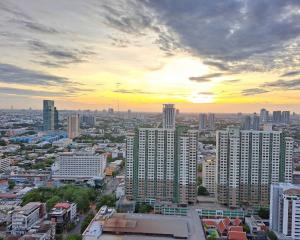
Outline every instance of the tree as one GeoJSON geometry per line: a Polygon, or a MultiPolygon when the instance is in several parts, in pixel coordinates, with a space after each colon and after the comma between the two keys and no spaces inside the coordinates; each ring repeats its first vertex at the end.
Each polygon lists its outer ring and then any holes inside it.
{"type": "Polygon", "coordinates": [[[11,191],[15,186],[15,182],[12,180],[8,180],[8,187],[11,191]]]}
{"type": "Polygon", "coordinates": [[[117,200],[115,195],[113,194],[108,195],[101,196],[101,198],[100,198],[98,203],[97,204],[97,209],[99,209],[102,207],[100,206],[107,205],[109,207],[115,207],[116,201],[117,200]]]}
{"type": "Polygon", "coordinates": [[[60,201],[61,201],[61,198],[59,196],[55,195],[53,196],[49,199],[46,201],[46,207],[48,211],[54,207],[54,205],[60,201]]]}
{"type": "Polygon", "coordinates": [[[258,215],[263,219],[269,219],[269,209],[267,208],[260,208],[258,212],[258,215]]]}
{"type": "Polygon", "coordinates": [[[202,172],[202,164],[199,164],[197,167],[197,171],[200,172],[202,172]]]}
{"type": "Polygon", "coordinates": [[[250,229],[248,225],[243,225],[243,228],[244,232],[249,233],[250,233],[250,229]]]}
{"type": "Polygon", "coordinates": [[[82,236],[80,235],[71,235],[67,237],[66,240],[82,240],[82,236]]]}
{"type": "Polygon", "coordinates": [[[205,187],[203,186],[199,186],[198,189],[198,195],[201,196],[208,196],[209,194],[209,193],[205,187]]]}
{"type": "Polygon", "coordinates": [[[270,231],[269,232],[268,230],[267,235],[269,238],[269,239],[273,240],[277,240],[278,239],[274,232],[270,231]]]}
{"type": "Polygon", "coordinates": [[[298,166],[296,166],[295,169],[296,171],[300,171],[300,165],[298,166]]]}
{"type": "Polygon", "coordinates": [[[198,186],[202,185],[202,177],[198,176],[197,179],[197,184],[198,186]]]}
{"type": "Polygon", "coordinates": [[[150,205],[143,203],[144,204],[140,204],[137,209],[137,212],[140,213],[148,213],[152,211],[153,209],[154,208],[150,205]]]}
{"type": "Polygon", "coordinates": [[[94,215],[90,214],[86,216],[81,225],[81,233],[83,233],[87,227],[94,217],[94,215]]]}

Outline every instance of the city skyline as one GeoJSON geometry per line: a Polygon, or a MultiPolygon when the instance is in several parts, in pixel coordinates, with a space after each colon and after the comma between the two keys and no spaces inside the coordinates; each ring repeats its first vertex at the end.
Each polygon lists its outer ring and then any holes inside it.
{"type": "Polygon", "coordinates": [[[24,2],[11,0],[0,3],[0,47],[2,55],[0,63],[0,108],[28,108],[41,109],[41,99],[53,99],[59,109],[102,109],[111,107],[116,109],[141,111],[160,112],[162,103],[173,103],[184,112],[245,112],[253,112],[265,107],[272,111],[280,109],[300,112],[299,88],[300,84],[299,58],[300,30],[298,26],[300,6],[297,0],[281,1],[277,0],[253,1],[203,1],[187,0],[184,4],[180,1],[138,1],[134,0],[113,2],[107,1],[39,1],[31,0],[24,2]]]}

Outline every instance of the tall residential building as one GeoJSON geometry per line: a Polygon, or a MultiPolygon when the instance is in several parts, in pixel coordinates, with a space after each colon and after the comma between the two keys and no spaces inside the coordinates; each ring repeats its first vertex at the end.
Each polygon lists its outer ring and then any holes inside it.
{"type": "Polygon", "coordinates": [[[129,199],[133,199],[141,201],[145,201],[150,199],[154,199],[158,201],[165,201],[179,203],[194,203],[196,200],[196,176],[198,131],[183,131],[178,129],[152,128],[140,128],[136,134],[127,137],[126,176],[125,183],[126,195],[129,199]]]}
{"type": "Polygon", "coordinates": [[[259,117],[255,112],[253,116],[252,126],[252,130],[259,130],[260,126],[260,118],[259,117]]]}
{"type": "Polygon", "coordinates": [[[267,111],[267,110],[263,108],[264,109],[261,109],[260,113],[260,117],[261,123],[267,123],[269,120],[269,111],[267,111]]]}
{"type": "Polygon", "coordinates": [[[251,124],[252,126],[251,121],[251,116],[248,115],[244,117],[243,128],[245,130],[251,130],[251,124]]]}
{"type": "Polygon", "coordinates": [[[207,127],[207,115],[203,113],[200,113],[199,116],[199,130],[205,130],[207,127]]]}
{"type": "Polygon", "coordinates": [[[275,123],[280,123],[282,118],[282,114],[281,111],[273,111],[273,116],[272,116],[274,124],[275,123]]]}
{"type": "Polygon", "coordinates": [[[226,130],[221,131],[217,131],[217,156],[216,160],[217,178],[217,197],[219,202],[233,207],[237,207],[247,205],[253,206],[257,205],[266,206],[269,202],[269,193],[271,184],[281,182],[292,182],[292,176],[293,139],[285,136],[281,131],[255,131],[241,130],[238,128],[231,127],[226,130]]]}
{"type": "Polygon", "coordinates": [[[202,174],[203,181],[203,185],[207,190],[211,196],[214,196],[216,191],[216,182],[215,184],[216,178],[216,169],[215,158],[210,158],[212,159],[207,159],[203,161],[202,165],[202,169],[203,175],[202,174]]]}
{"type": "Polygon", "coordinates": [[[209,115],[208,113],[207,122],[207,128],[210,130],[214,130],[215,128],[215,114],[211,113],[209,115]]]}
{"type": "Polygon", "coordinates": [[[289,124],[290,120],[290,111],[282,111],[282,116],[281,117],[282,123],[287,124],[289,124]]]}
{"type": "Polygon", "coordinates": [[[79,136],[80,134],[80,127],[79,118],[79,114],[76,114],[68,116],[68,127],[67,131],[68,133],[68,138],[73,139],[79,136]]]}
{"type": "Polygon", "coordinates": [[[104,173],[106,166],[106,154],[95,154],[91,152],[66,152],[68,153],[63,153],[58,156],[53,167],[53,178],[59,179],[74,180],[85,180],[95,178],[100,178],[104,177],[104,173]]]}
{"type": "Polygon", "coordinates": [[[273,184],[271,187],[270,200],[270,228],[278,237],[278,239],[287,239],[300,240],[300,185],[291,184],[285,183],[281,183],[277,184],[273,184]]]}
{"type": "Polygon", "coordinates": [[[81,120],[80,122],[87,125],[91,127],[94,127],[95,125],[95,117],[92,115],[83,115],[82,117],[81,115],[81,120]]]}
{"type": "Polygon", "coordinates": [[[175,129],[175,109],[174,104],[164,104],[163,107],[163,128],[171,129],[175,129]]]}
{"type": "Polygon", "coordinates": [[[54,130],[58,129],[58,112],[55,106],[54,105],[54,101],[52,100],[44,100],[43,103],[43,130],[45,131],[54,130]]]}

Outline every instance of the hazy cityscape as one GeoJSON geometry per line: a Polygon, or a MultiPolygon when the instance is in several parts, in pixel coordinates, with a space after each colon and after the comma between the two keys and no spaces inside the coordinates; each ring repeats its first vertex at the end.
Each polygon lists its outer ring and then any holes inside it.
{"type": "Polygon", "coordinates": [[[85,0],[29,0],[25,1],[9,0],[0,3],[0,240],[162,240],[175,239],[198,240],[300,240],[300,51],[300,2],[296,0],[229,0],[225,1],[185,0],[85,0]]]}

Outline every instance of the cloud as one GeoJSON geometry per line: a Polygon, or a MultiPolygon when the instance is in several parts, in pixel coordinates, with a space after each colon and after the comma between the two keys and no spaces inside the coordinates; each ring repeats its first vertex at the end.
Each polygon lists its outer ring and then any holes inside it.
{"type": "Polygon", "coordinates": [[[300,79],[289,80],[285,80],[279,79],[279,80],[272,82],[267,82],[261,85],[263,87],[269,87],[280,90],[299,90],[300,88],[300,79]]]}
{"type": "Polygon", "coordinates": [[[300,74],[300,71],[289,71],[291,72],[287,72],[281,75],[281,77],[292,77],[300,74]]]}
{"type": "Polygon", "coordinates": [[[270,91],[260,88],[251,88],[249,89],[245,89],[241,91],[242,95],[247,96],[255,95],[260,94],[266,93],[270,91]]]}
{"type": "Polygon", "coordinates": [[[225,80],[224,83],[236,83],[242,81],[239,79],[234,79],[230,80],[225,80]]]}
{"type": "Polygon", "coordinates": [[[87,59],[86,58],[90,56],[95,54],[93,51],[89,50],[83,50],[68,48],[62,46],[52,45],[45,43],[39,40],[32,40],[28,42],[28,43],[31,50],[40,54],[42,55],[39,56],[44,59],[42,61],[33,60],[36,62],[41,64],[42,65],[50,67],[63,67],[68,64],[74,63],[78,63],[87,61],[87,59]],[[44,60],[46,58],[48,59],[44,60]]]}
{"type": "Polygon", "coordinates": [[[46,26],[37,22],[30,21],[28,20],[14,19],[13,21],[17,23],[22,25],[22,27],[24,27],[28,29],[28,30],[32,30],[36,32],[47,34],[55,34],[59,33],[59,31],[52,27],[46,26]]]}
{"type": "Polygon", "coordinates": [[[220,70],[225,71],[229,71],[230,69],[227,65],[221,62],[209,61],[203,61],[203,64],[215,67],[219,69],[220,70]]]}
{"type": "Polygon", "coordinates": [[[61,85],[70,83],[69,79],[64,77],[61,77],[49,74],[43,72],[26,69],[19,67],[13,65],[0,63],[0,82],[7,83],[11,83],[29,85],[40,85],[44,86],[51,85],[61,85]]]}
{"type": "Polygon", "coordinates": [[[214,95],[214,93],[212,92],[198,92],[198,95],[214,95]]]}
{"type": "Polygon", "coordinates": [[[58,96],[66,96],[66,92],[54,92],[48,91],[34,90],[24,89],[5,87],[0,87],[0,93],[5,94],[13,95],[32,96],[47,96],[51,97],[58,96]]]}
{"type": "MultiPolygon", "coordinates": [[[[299,48],[298,53],[294,51],[297,45],[299,46],[300,27],[299,23],[300,19],[300,15],[296,12],[300,10],[300,2],[297,0],[243,0],[223,1],[213,0],[209,1],[203,0],[188,0],[184,1],[176,0],[143,0],[144,4],[155,12],[157,21],[164,24],[170,31],[177,35],[181,45],[189,49],[193,53],[202,58],[212,59],[230,64],[232,71],[239,66],[250,66],[256,69],[264,70],[269,68],[284,67],[288,64],[299,64],[299,48]],[[279,61],[287,58],[292,61],[279,61]]],[[[220,68],[227,69],[220,65],[220,68]]]]}
{"type": "Polygon", "coordinates": [[[200,83],[206,82],[210,82],[212,77],[213,78],[219,77],[223,75],[222,73],[213,73],[211,74],[207,74],[202,76],[196,77],[189,77],[189,80],[194,81],[200,83]]]}

